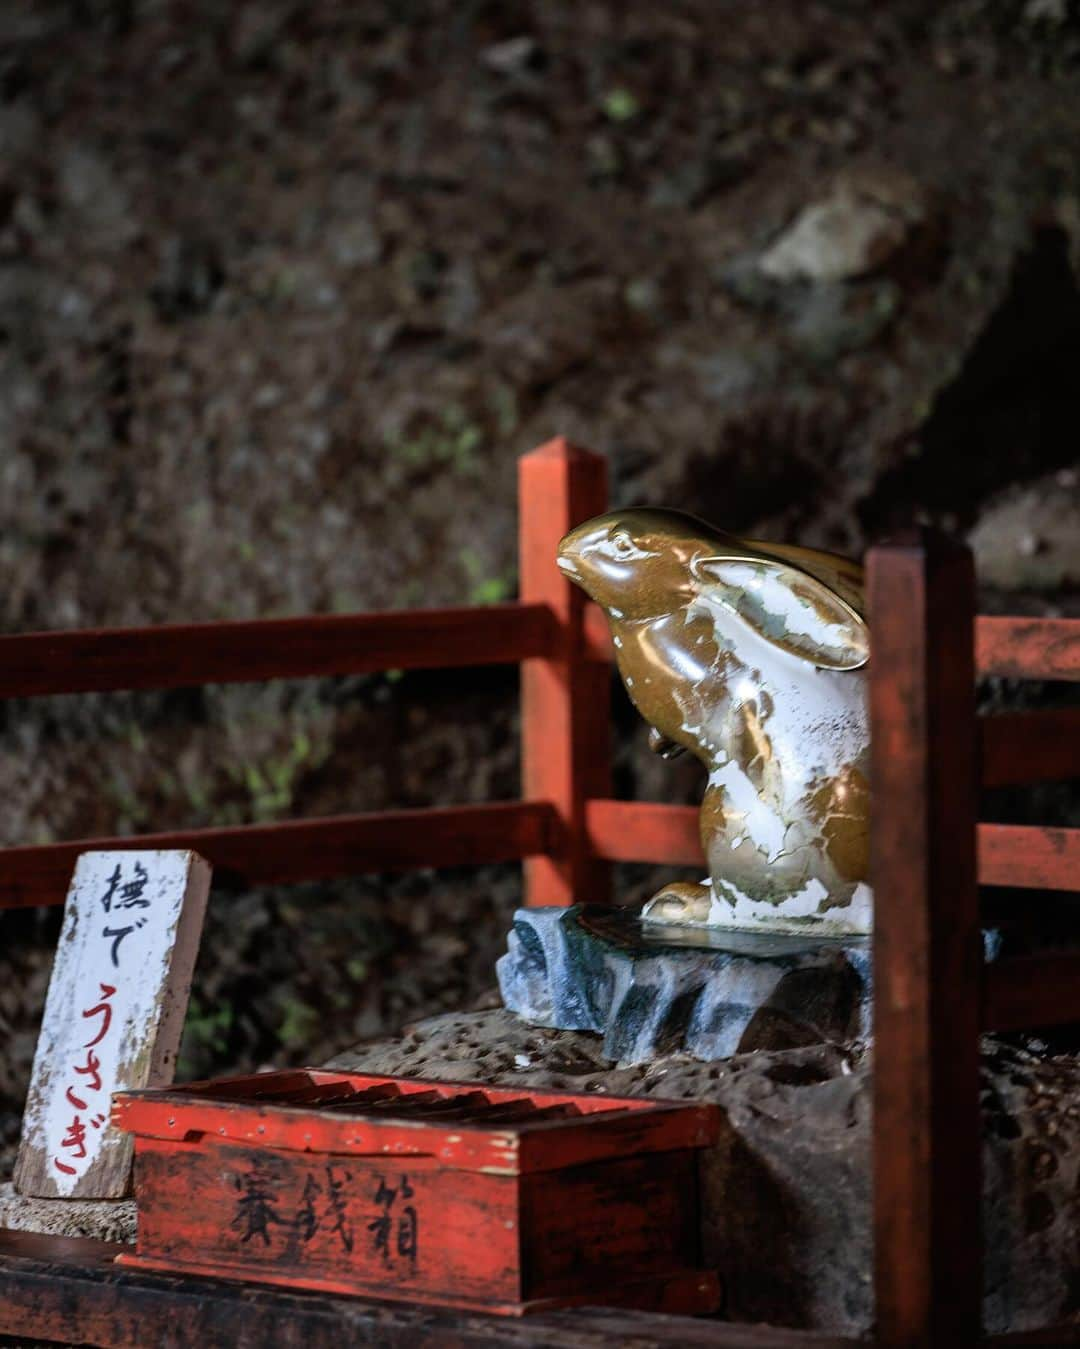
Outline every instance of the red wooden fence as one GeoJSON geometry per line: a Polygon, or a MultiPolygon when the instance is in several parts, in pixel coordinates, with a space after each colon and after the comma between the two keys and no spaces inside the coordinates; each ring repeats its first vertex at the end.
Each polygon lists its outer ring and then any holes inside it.
{"type": "MultiPolygon", "coordinates": [[[[872,643],[871,690],[874,755],[876,1341],[886,1345],[975,1344],[980,1338],[977,1032],[1080,1020],[1080,957],[1059,954],[981,965],[977,884],[1080,891],[1080,830],[976,823],[976,787],[1080,776],[1080,709],[974,718],[975,675],[1080,680],[1080,619],[976,618],[970,559],[965,551],[924,533],[870,553],[868,575],[872,643]]],[[[607,902],[613,860],[695,864],[702,860],[695,808],[611,800],[608,703],[611,649],[604,618],[553,567],[555,545],[566,529],[606,507],[604,460],[556,439],[522,459],[520,470],[521,602],[504,606],[0,637],[0,698],[350,673],[375,669],[522,663],[523,797],[520,801],[161,834],[139,839],[91,840],[0,850],[0,908],[61,903],[76,853],[91,846],[193,846],[210,859],[220,876],[247,883],[315,879],[367,870],[523,860],[528,903],[607,902]]],[[[717,1327],[712,1337],[695,1325],[693,1343],[786,1344],[790,1332],[717,1327]]],[[[657,1320],[656,1341],[675,1342],[657,1320]]]]}
{"type": "MultiPolygon", "coordinates": [[[[695,808],[611,801],[607,673],[612,651],[605,619],[552,565],[556,544],[566,529],[607,507],[606,460],[558,439],[521,458],[519,476],[521,601],[509,604],[334,616],[0,636],[0,698],[94,691],[173,688],[208,683],[351,674],[380,670],[522,663],[523,802],[385,813],[232,828],[171,831],[151,836],[154,846],[195,846],[214,863],[220,877],[247,884],[320,879],[367,870],[523,860],[529,903],[566,903],[585,894],[595,903],[610,899],[610,861],[700,864],[695,808]]],[[[1080,708],[996,715],[978,721],[981,779],[986,786],[1079,776],[1080,708]]],[[[1019,678],[1080,679],[1080,620],[991,617],[976,619],[977,672],[1019,678]]],[[[978,833],[979,881],[984,884],[1080,890],[1080,831],[983,824],[978,833]]],[[[89,847],[138,846],[147,839],[93,839],[0,851],[0,908],[61,903],[75,854],[89,847]]]]}

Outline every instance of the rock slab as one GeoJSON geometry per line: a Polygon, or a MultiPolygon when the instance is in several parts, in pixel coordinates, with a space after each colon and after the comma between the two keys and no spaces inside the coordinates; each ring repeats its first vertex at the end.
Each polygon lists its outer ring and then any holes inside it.
{"type": "Polygon", "coordinates": [[[132,1244],[136,1238],[136,1205],[133,1199],[105,1200],[49,1199],[26,1197],[18,1194],[10,1181],[0,1182],[0,1229],[15,1230],[70,1237],[89,1238],[103,1241],[132,1244]]]}
{"type": "Polygon", "coordinates": [[[621,1064],[640,1064],[664,1053],[682,1051],[707,1062],[758,1049],[773,1050],[820,1043],[854,1041],[869,1036],[871,1008],[870,947],[865,937],[828,938],[699,929],[646,923],[623,910],[577,906],[517,910],[506,951],[496,967],[505,1006],[535,1025],[602,1034],[604,1056],[621,1064]]]}

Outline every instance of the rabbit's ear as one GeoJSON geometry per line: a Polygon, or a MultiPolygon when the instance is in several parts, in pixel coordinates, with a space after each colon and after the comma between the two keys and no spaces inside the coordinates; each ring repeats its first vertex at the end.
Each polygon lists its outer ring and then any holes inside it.
{"type": "Polygon", "coordinates": [[[703,557],[692,562],[692,570],[705,596],[737,615],[765,640],[825,670],[855,670],[866,664],[869,655],[867,626],[861,616],[843,599],[823,583],[798,568],[766,558],[735,557],[703,557]]]}

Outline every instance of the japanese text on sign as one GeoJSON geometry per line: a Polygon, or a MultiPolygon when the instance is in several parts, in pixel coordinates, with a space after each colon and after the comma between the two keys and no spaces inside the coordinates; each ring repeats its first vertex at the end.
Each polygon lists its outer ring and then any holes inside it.
{"type": "Polygon", "coordinates": [[[190,851],[130,851],[82,853],[71,883],[34,1064],[14,1182],[21,1193],[82,1197],[108,1197],[125,1193],[130,1166],[131,1140],[110,1125],[111,1093],[170,1080],[209,884],[209,866],[190,851]]]}

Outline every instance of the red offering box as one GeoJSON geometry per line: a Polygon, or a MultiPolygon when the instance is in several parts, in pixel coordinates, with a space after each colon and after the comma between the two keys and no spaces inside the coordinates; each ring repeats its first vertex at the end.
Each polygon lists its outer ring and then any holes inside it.
{"type": "Polygon", "coordinates": [[[439,1082],[305,1069],[116,1094],[113,1121],[136,1136],[137,1249],[118,1258],[128,1265],[511,1314],[584,1302],[696,1314],[717,1310],[717,1275],[701,1268],[697,1152],[717,1138],[718,1116],[714,1106],[439,1082]]]}

